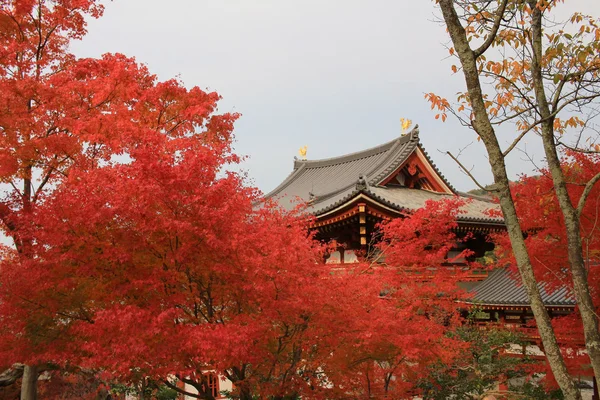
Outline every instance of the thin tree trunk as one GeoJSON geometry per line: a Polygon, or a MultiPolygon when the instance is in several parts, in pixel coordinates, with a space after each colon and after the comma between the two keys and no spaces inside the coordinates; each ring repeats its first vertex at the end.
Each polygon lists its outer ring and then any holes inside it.
{"type": "Polygon", "coordinates": [[[21,400],[37,400],[37,388],[38,374],[37,367],[33,366],[25,366],[23,373],[21,391],[21,400]]]}
{"type": "Polygon", "coordinates": [[[520,274],[531,304],[532,309],[551,369],[566,399],[573,400],[580,400],[581,396],[568,372],[554,333],[547,310],[543,304],[531,264],[514,204],[511,196],[504,158],[493,127],[490,122],[484,102],[477,66],[477,58],[474,52],[470,47],[466,33],[454,8],[453,0],[440,0],[439,2],[448,31],[462,65],[466,84],[474,115],[473,127],[482,140],[486,148],[495,183],[495,188],[499,195],[501,208],[504,215],[510,240],[520,274]]]}
{"type": "Polygon", "coordinates": [[[247,387],[242,387],[241,389],[240,387],[239,396],[240,400],[253,400],[253,397],[250,391],[247,387]]]}
{"type": "Polygon", "coordinates": [[[546,157],[552,177],[555,190],[564,219],[568,249],[568,257],[573,283],[573,288],[583,325],[586,348],[595,376],[600,378],[600,332],[598,328],[598,320],[590,290],[583,252],[579,215],[572,203],[567,190],[564,174],[561,167],[554,140],[553,130],[544,123],[542,129],[542,135],[546,157]]]}
{"type": "Polygon", "coordinates": [[[600,333],[598,329],[598,320],[589,287],[583,251],[579,213],[571,201],[566,185],[565,178],[557,151],[554,135],[554,119],[547,99],[543,82],[541,62],[542,54],[542,11],[535,6],[535,1],[529,1],[533,11],[532,20],[531,44],[533,49],[531,69],[536,97],[542,119],[542,138],[547,161],[552,177],[554,187],[564,219],[568,249],[568,257],[572,275],[574,291],[583,325],[586,347],[595,376],[600,378],[600,333]]]}
{"type": "MultiPolygon", "coordinates": [[[[583,246],[581,240],[581,227],[579,217],[579,213],[571,201],[557,151],[554,136],[554,120],[546,96],[542,74],[542,69],[540,61],[542,56],[542,11],[533,6],[533,20],[531,36],[531,42],[533,49],[532,73],[536,97],[542,118],[542,138],[544,145],[544,150],[554,185],[554,190],[564,218],[567,237],[568,253],[574,290],[582,322],[586,348],[596,377],[600,377],[600,333],[598,329],[598,318],[590,290],[583,254],[583,246]]],[[[535,5],[530,1],[531,6],[535,5]]]]}

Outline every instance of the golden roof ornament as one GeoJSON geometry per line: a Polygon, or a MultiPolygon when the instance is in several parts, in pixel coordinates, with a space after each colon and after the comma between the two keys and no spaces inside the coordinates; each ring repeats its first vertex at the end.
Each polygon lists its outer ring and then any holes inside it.
{"type": "Polygon", "coordinates": [[[306,160],[307,150],[307,146],[305,145],[299,149],[299,153],[300,157],[302,160],[306,160]]]}
{"type": "Polygon", "coordinates": [[[412,123],[412,120],[403,118],[400,118],[401,125],[402,129],[402,134],[406,134],[407,130],[411,127],[412,123]]]}

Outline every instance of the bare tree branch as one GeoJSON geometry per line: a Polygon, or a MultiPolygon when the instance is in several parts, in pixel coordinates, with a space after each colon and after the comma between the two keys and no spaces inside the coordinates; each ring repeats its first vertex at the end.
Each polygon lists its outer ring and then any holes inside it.
{"type": "Polygon", "coordinates": [[[557,140],[557,146],[561,146],[565,147],[565,148],[579,153],[588,154],[599,154],[600,152],[600,151],[593,150],[570,146],[559,140],[557,140]]]}
{"type": "Polygon", "coordinates": [[[587,183],[582,194],[582,195],[579,200],[577,208],[577,214],[580,219],[586,201],[590,194],[593,187],[600,179],[600,173],[598,173],[589,181],[587,183]]]}
{"type": "Polygon", "coordinates": [[[528,132],[538,125],[539,124],[535,123],[521,133],[511,144],[506,150],[502,153],[505,158],[516,146],[523,138],[528,132]]]}
{"type": "Polygon", "coordinates": [[[166,386],[175,391],[186,396],[188,396],[199,399],[204,399],[200,395],[185,391],[185,390],[178,387],[167,380],[162,381],[166,386]]]}
{"type": "Polygon", "coordinates": [[[507,4],[508,0],[503,0],[498,9],[495,19],[494,24],[487,38],[483,44],[478,48],[474,50],[474,54],[476,58],[483,54],[491,45],[495,39],[497,33],[502,21],[507,4]]]}
{"type": "Polygon", "coordinates": [[[477,180],[463,164],[459,161],[457,157],[455,157],[449,150],[445,153],[450,156],[459,166],[463,171],[464,173],[468,175],[475,184],[481,189],[487,192],[491,192],[494,190],[487,189],[478,182],[477,180]]]}

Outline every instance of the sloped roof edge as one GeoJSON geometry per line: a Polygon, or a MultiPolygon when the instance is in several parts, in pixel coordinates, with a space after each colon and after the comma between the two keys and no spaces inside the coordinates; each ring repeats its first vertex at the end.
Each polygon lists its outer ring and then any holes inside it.
{"type": "MultiPolygon", "coordinates": [[[[487,278],[479,283],[468,292],[475,294],[467,303],[474,304],[497,306],[503,305],[516,306],[531,306],[525,289],[518,274],[513,274],[505,268],[498,268],[490,273],[487,278]]],[[[560,287],[550,290],[549,286],[544,282],[538,282],[538,286],[543,303],[547,306],[574,306],[576,303],[573,295],[569,289],[565,287],[560,287]]]]}
{"type": "Polygon", "coordinates": [[[423,154],[434,170],[437,174],[450,189],[451,190],[456,194],[460,195],[460,194],[445,177],[434,162],[433,161],[426,150],[419,144],[419,148],[420,148],[423,154]]]}
{"type": "Polygon", "coordinates": [[[388,142],[374,147],[340,156],[314,160],[295,160],[294,165],[295,169],[304,166],[312,168],[324,167],[326,166],[350,162],[392,149],[411,140],[418,139],[418,124],[409,133],[400,136],[388,142]]]}
{"type": "MultiPolygon", "coordinates": [[[[304,170],[311,168],[319,168],[348,163],[372,156],[384,152],[388,152],[384,159],[369,171],[363,171],[365,175],[369,178],[368,182],[372,185],[377,184],[382,178],[383,172],[380,170],[385,167],[383,171],[387,171],[391,169],[390,173],[402,163],[412,153],[419,143],[419,133],[417,124],[410,132],[386,143],[364,150],[337,157],[315,160],[294,160],[294,169],[283,182],[270,192],[263,197],[267,198],[274,197],[282,192],[299,177],[301,176],[304,170]]],[[[354,186],[353,182],[332,192],[320,194],[326,198],[343,192],[354,186]]]]}
{"type": "MultiPolygon", "coordinates": [[[[349,191],[337,200],[320,208],[313,208],[310,212],[314,215],[322,215],[329,212],[350,202],[359,195],[362,195],[374,201],[392,209],[399,213],[406,212],[412,212],[416,210],[402,205],[389,200],[389,199],[379,195],[373,191],[372,191],[368,185],[366,188],[359,189],[355,187],[351,190],[347,189],[349,191]]],[[[459,215],[457,219],[458,222],[469,223],[478,223],[504,226],[505,224],[502,219],[490,218],[481,218],[459,215]]],[[[327,196],[328,198],[332,196],[327,196]]]]}
{"type": "Polygon", "coordinates": [[[264,195],[264,198],[270,198],[275,196],[279,193],[292,182],[294,181],[296,177],[302,173],[302,171],[305,167],[305,165],[303,165],[298,168],[294,168],[294,170],[286,177],[282,183],[281,183],[274,189],[270,192],[264,195]]]}
{"type": "Polygon", "coordinates": [[[370,185],[376,185],[380,183],[384,180],[405,162],[410,154],[412,154],[419,143],[419,130],[417,124],[409,133],[397,139],[395,147],[381,164],[386,167],[377,173],[372,177],[368,181],[370,185]],[[401,145],[406,143],[409,142],[413,144],[412,146],[406,146],[402,147],[401,145]]]}

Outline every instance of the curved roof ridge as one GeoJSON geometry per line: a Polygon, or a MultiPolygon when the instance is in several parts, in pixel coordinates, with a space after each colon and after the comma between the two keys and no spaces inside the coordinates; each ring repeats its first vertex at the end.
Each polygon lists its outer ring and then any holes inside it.
{"type": "Polygon", "coordinates": [[[293,167],[297,168],[305,165],[310,168],[316,168],[349,162],[364,158],[387,151],[400,144],[403,144],[413,139],[413,135],[418,141],[418,124],[408,133],[400,136],[390,141],[380,145],[367,149],[339,156],[322,159],[310,160],[296,160],[293,167]]]}
{"type": "Polygon", "coordinates": [[[399,140],[393,150],[386,157],[370,174],[372,176],[369,181],[369,184],[373,185],[377,185],[391,174],[405,162],[409,156],[419,144],[419,132],[418,125],[416,125],[411,132],[402,137],[408,137],[408,140],[400,142],[399,140]],[[381,170],[382,165],[385,169],[381,170]]]}
{"type": "Polygon", "coordinates": [[[354,192],[363,192],[369,190],[368,177],[366,174],[359,174],[356,181],[352,182],[345,186],[343,186],[338,189],[333,191],[320,194],[321,193],[315,193],[316,199],[317,201],[321,201],[326,200],[337,195],[354,187],[355,188],[354,192]],[[359,188],[360,184],[361,176],[364,180],[364,188],[359,188]]]}
{"type": "Polygon", "coordinates": [[[426,159],[428,160],[434,170],[443,181],[450,189],[452,191],[456,194],[458,194],[459,193],[445,177],[434,162],[433,161],[426,150],[421,146],[419,146],[426,159]]]}
{"type": "MultiPolygon", "coordinates": [[[[287,188],[293,186],[296,180],[302,180],[304,175],[310,171],[319,170],[325,167],[332,167],[347,163],[359,162],[368,158],[380,156],[382,159],[373,159],[374,165],[366,166],[365,170],[357,172],[370,178],[367,183],[373,182],[372,175],[383,168],[387,169],[388,164],[400,162],[404,160],[394,160],[400,156],[406,158],[407,149],[414,150],[419,141],[418,135],[419,133],[417,124],[410,132],[383,144],[364,150],[336,157],[317,160],[294,160],[294,169],[282,183],[268,193],[263,196],[266,198],[273,197],[280,194],[287,188]]],[[[321,193],[313,193],[323,200],[336,195],[346,190],[355,185],[359,177],[358,175],[350,181],[335,189],[321,193]]],[[[304,197],[304,193],[297,193],[304,197]]]]}
{"type": "MultiPolygon", "coordinates": [[[[384,173],[395,170],[399,165],[405,161],[407,157],[419,143],[418,135],[419,133],[418,124],[410,132],[394,140],[373,148],[363,151],[363,153],[373,152],[362,157],[358,157],[345,162],[353,161],[386,151],[389,152],[384,159],[368,171],[365,171],[361,174],[366,178],[367,190],[369,185],[376,185],[381,180],[380,178],[384,173]],[[383,165],[385,167],[384,171],[371,178],[371,175],[381,169],[383,165]],[[384,148],[385,150],[374,152],[379,148],[384,148]],[[413,147],[408,145],[414,143],[413,147]]],[[[327,199],[340,193],[356,185],[357,181],[354,181],[334,191],[325,193],[320,196],[321,200],[327,199]]],[[[330,163],[332,164],[320,165],[302,164],[308,168],[332,165],[339,163],[330,163]]],[[[362,152],[356,152],[345,156],[337,157],[339,159],[354,155],[358,155],[362,152]]],[[[332,160],[336,158],[331,158],[317,161],[322,161],[332,160]]]]}

